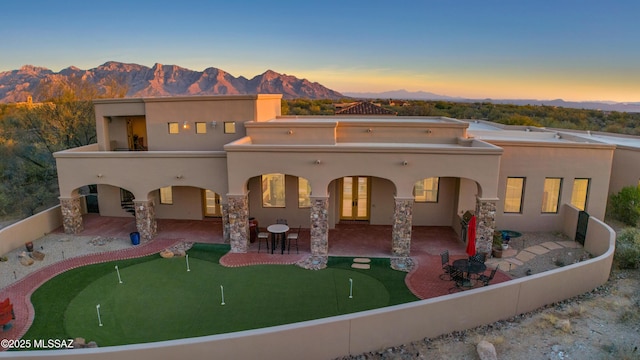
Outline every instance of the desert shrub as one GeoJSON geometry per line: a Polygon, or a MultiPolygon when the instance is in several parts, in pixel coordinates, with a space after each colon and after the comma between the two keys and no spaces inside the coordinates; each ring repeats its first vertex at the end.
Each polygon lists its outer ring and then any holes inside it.
{"type": "Polygon", "coordinates": [[[615,219],[621,221],[627,225],[632,226],[636,226],[640,217],[640,187],[636,186],[623,187],[618,193],[610,195],[609,208],[609,214],[615,219]]]}
{"type": "Polygon", "coordinates": [[[633,228],[624,228],[618,235],[616,241],[616,246],[614,258],[621,269],[637,269],[640,265],[640,230],[633,228]]]}

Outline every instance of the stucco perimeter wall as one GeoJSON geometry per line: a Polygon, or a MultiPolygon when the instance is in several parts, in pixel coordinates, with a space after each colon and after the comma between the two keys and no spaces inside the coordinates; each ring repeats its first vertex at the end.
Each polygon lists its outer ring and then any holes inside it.
{"type": "Polygon", "coordinates": [[[23,247],[26,242],[35,240],[49,233],[62,225],[62,215],[59,204],[58,205],[4,228],[0,229],[0,255],[3,255],[19,247],[23,247]]]}
{"type": "MultiPolygon", "coordinates": [[[[592,217],[589,222],[585,248],[591,251],[595,258],[548,272],[489,286],[431,299],[348,315],[270,328],[228,334],[165,342],[94,349],[8,353],[0,353],[0,357],[64,359],[104,359],[139,360],[163,358],[225,358],[242,359],[275,358],[283,360],[292,359],[330,359],[349,354],[357,354],[399,344],[436,336],[453,331],[466,329],[504,319],[589,291],[606,282],[610,273],[615,243],[615,233],[609,226],[592,217]]],[[[577,217],[566,216],[566,229],[574,227],[577,217]]],[[[578,209],[568,208],[564,214],[570,214],[578,209]]]]}

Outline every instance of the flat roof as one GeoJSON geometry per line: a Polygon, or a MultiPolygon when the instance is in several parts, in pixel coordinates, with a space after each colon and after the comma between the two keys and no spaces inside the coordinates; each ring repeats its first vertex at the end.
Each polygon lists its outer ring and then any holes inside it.
{"type": "Polygon", "coordinates": [[[329,115],[319,116],[299,116],[287,115],[268,120],[268,122],[281,122],[304,121],[322,122],[355,123],[422,123],[447,124],[466,124],[466,122],[451,118],[434,116],[436,117],[422,117],[388,116],[383,115],[379,116],[356,115],[334,116],[329,115]]]}

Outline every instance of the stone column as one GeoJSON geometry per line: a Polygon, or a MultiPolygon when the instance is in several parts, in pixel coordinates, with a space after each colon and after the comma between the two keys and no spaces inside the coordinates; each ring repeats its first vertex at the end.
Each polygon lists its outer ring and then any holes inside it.
{"type": "Polygon", "coordinates": [[[303,268],[313,270],[318,270],[326,268],[328,260],[328,211],[329,197],[311,197],[310,222],[310,239],[311,255],[296,264],[303,268]]]}
{"type": "Polygon", "coordinates": [[[477,198],[476,205],[476,251],[491,254],[492,243],[493,241],[493,236],[495,229],[495,225],[496,207],[497,199],[485,199],[477,198]]]}
{"type": "Polygon", "coordinates": [[[76,196],[71,198],[65,198],[59,197],[60,200],[62,216],[64,232],[68,234],[78,234],[83,231],[83,221],[82,217],[80,197],[76,196]]]}
{"type": "Polygon", "coordinates": [[[313,256],[317,256],[328,257],[328,236],[329,232],[328,215],[328,211],[329,197],[311,197],[310,222],[310,232],[311,254],[313,256]]]}
{"type": "Polygon", "coordinates": [[[227,207],[231,252],[236,253],[246,253],[248,248],[248,236],[249,232],[248,215],[248,199],[246,195],[227,195],[228,203],[227,207]]]}
{"type": "Polygon", "coordinates": [[[223,237],[224,243],[230,243],[230,233],[229,212],[229,208],[228,204],[221,204],[222,220],[222,225],[223,237]]]}
{"type": "Polygon", "coordinates": [[[413,198],[404,198],[396,197],[395,200],[394,215],[394,219],[392,231],[392,250],[393,256],[400,257],[408,257],[410,253],[412,226],[412,216],[414,200],[413,198]]]}
{"type": "Polygon", "coordinates": [[[142,242],[146,242],[152,240],[157,233],[157,224],[155,216],[155,208],[153,200],[134,200],[136,223],[136,227],[139,233],[142,242]]]}

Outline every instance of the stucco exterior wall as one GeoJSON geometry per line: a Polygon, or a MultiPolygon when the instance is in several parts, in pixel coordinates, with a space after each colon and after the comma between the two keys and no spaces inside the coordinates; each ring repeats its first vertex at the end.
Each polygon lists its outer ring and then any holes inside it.
{"type": "Polygon", "coordinates": [[[175,219],[200,220],[204,217],[202,189],[193,187],[175,186],[172,188],[173,204],[161,204],[159,200],[159,195],[155,194],[155,214],[158,219],[175,219]]]}
{"type": "Polygon", "coordinates": [[[223,152],[107,152],[71,152],[55,153],[56,158],[60,191],[61,196],[68,196],[81,186],[92,184],[105,184],[124,188],[134,193],[135,197],[140,200],[148,198],[150,192],[166,186],[191,186],[211,190],[225,195],[227,188],[226,158],[223,152]]]}
{"type": "Polygon", "coordinates": [[[275,224],[277,219],[286,219],[288,224],[292,228],[301,226],[304,228],[310,228],[310,208],[306,207],[300,208],[298,202],[298,178],[290,175],[285,175],[285,194],[286,208],[264,208],[262,202],[261,176],[258,176],[250,179],[248,183],[249,195],[249,216],[257,219],[261,228],[266,228],[268,225],[275,224]]]}
{"type": "Polygon", "coordinates": [[[609,192],[611,194],[619,192],[623,187],[630,186],[636,186],[640,185],[640,158],[640,149],[628,148],[618,146],[614,152],[611,173],[609,192]]]}
{"type": "Polygon", "coordinates": [[[499,190],[498,197],[502,200],[497,203],[496,225],[501,229],[511,229],[519,231],[556,231],[562,229],[561,204],[570,203],[574,178],[587,178],[591,179],[586,211],[592,216],[602,219],[605,213],[613,153],[613,149],[609,147],[583,146],[569,146],[500,142],[491,142],[504,149],[501,160],[499,180],[499,190]],[[504,213],[504,202],[507,177],[526,177],[521,213],[504,213]],[[558,214],[541,213],[544,182],[546,177],[555,177],[562,178],[559,212],[558,214]]]}

